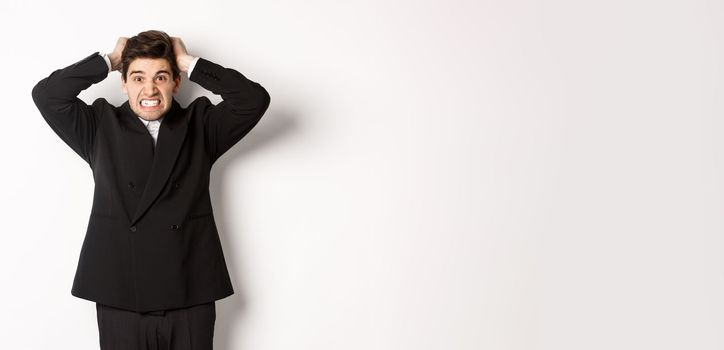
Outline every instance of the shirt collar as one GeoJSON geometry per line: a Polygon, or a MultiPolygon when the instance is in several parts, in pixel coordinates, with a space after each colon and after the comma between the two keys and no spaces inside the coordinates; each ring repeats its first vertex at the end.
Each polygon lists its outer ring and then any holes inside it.
{"type": "Polygon", "coordinates": [[[162,117],[154,121],[149,121],[144,119],[140,117],[137,118],[144,124],[144,126],[148,127],[151,122],[156,122],[160,123],[162,121],[164,117],[162,117]]]}

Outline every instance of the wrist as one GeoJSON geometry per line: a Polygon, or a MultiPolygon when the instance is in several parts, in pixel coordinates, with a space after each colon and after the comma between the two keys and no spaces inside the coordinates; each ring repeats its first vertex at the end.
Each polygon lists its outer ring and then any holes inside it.
{"type": "Polygon", "coordinates": [[[119,54],[115,53],[108,53],[107,56],[109,59],[111,63],[112,69],[113,71],[120,70],[121,66],[121,58],[119,54]]]}
{"type": "Polygon", "coordinates": [[[177,58],[177,64],[180,71],[187,73],[189,70],[189,68],[195,57],[187,54],[188,55],[184,55],[177,58]]]}

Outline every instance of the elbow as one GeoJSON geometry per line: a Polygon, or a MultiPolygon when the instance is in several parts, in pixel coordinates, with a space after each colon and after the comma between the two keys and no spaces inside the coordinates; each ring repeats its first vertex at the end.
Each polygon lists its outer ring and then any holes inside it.
{"type": "Polygon", "coordinates": [[[260,117],[265,113],[268,108],[270,104],[270,95],[266,89],[260,85],[259,86],[259,87],[261,91],[261,102],[259,110],[260,110],[260,117]]]}
{"type": "Polygon", "coordinates": [[[34,102],[36,106],[40,107],[40,106],[44,103],[42,102],[47,100],[47,93],[45,87],[45,81],[41,80],[34,86],[31,92],[31,95],[34,102]]]}
{"type": "Polygon", "coordinates": [[[33,88],[31,92],[31,95],[33,100],[36,105],[38,104],[38,101],[42,94],[40,83],[37,83],[33,88]]]}

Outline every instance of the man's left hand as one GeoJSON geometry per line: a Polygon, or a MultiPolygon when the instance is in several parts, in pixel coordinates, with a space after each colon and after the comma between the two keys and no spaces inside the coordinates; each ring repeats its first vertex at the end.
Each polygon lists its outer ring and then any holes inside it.
{"type": "Polygon", "coordinates": [[[186,47],[181,38],[175,37],[171,37],[172,42],[173,46],[173,50],[176,57],[176,61],[177,65],[182,72],[188,72],[189,65],[195,57],[188,54],[186,47]]]}

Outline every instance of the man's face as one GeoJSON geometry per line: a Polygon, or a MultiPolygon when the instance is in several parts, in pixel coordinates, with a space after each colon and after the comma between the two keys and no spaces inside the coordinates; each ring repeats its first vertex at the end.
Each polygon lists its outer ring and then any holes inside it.
{"type": "Polygon", "coordinates": [[[174,94],[177,92],[180,85],[180,77],[173,79],[171,67],[167,60],[163,58],[139,58],[132,60],[127,71],[126,81],[122,80],[122,88],[124,93],[128,95],[129,103],[130,107],[137,115],[146,120],[156,120],[163,116],[171,107],[174,94]]]}

